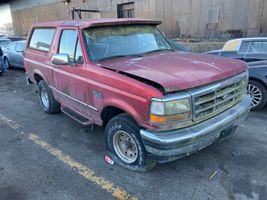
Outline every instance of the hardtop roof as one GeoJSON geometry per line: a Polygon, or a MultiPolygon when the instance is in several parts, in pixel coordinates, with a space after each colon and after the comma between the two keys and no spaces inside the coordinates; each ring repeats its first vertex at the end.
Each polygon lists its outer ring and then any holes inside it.
{"type": "Polygon", "coordinates": [[[158,21],[149,19],[129,18],[118,19],[108,18],[107,19],[103,18],[98,18],[100,19],[93,19],[79,20],[59,21],[43,22],[34,24],[33,27],[78,27],[84,29],[82,28],[96,27],[105,26],[124,25],[132,24],[132,25],[136,24],[153,25],[157,25],[161,24],[161,21],[158,21]]]}
{"type": "Polygon", "coordinates": [[[256,41],[263,40],[263,41],[267,40],[267,37],[251,37],[247,38],[239,38],[230,40],[227,42],[236,41],[256,41]]]}

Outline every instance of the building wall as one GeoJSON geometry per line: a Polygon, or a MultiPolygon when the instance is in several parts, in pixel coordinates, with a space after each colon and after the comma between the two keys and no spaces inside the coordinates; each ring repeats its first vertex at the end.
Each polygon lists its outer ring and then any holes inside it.
{"type": "Polygon", "coordinates": [[[264,1],[263,10],[261,24],[261,31],[266,34],[267,32],[267,1],[264,1]]]}
{"type": "Polygon", "coordinates": [[[21,35],[26,35],[32,23],[44,21],[71,19],[71,14],[67,11],[74,7],[79,7],[89,9],[99,9],[101,14],[83,14],[83,18],[94,18],[101,17],[106,18],[110,17],[117,18],[117,4],[126,3],[135,1],[135,17],[157,19],[164,21],[160,28],[168,37],[177,37],[181,36],[198,38],[217,37],[215,38],[226,37],[230,37],[232,32],[242,31],[245,36],[250,36],[267,35],[267,0],[90,0],[86,0],[84,4],[82,0],[72,0],[70,4],[66,6],[59,0],[49,0],[45,1],[39,0],[15,0],[10,4],[16,34],[21,35]]]}

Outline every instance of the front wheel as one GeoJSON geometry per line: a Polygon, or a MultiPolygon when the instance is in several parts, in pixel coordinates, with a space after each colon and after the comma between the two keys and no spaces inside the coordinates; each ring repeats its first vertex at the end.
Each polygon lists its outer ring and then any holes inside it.
{"type": "Polygon", "coordinates": [[[144,172],[149,170],[153,168],[156,164],[156,162],[151,160],[147,158],[147,153],[143,144],[142,140],[140,136],[140,129],[136,122],[127,114],[120,114],[109,121],[106,127],[105,132],[105,137],[107,148],[111,155],[110,155],[115,162],[121,166],[130,170],[135,171],[144,172]]]}
{"type": "Polygon", "coordinates": [[[39,101],[41,106],[44,112],[51,114],[53,114],[59,112],[60,108],[60,104],[57,102],[53,96],[52,92],[46,83],[42,80],[38,83],[38,87],[39,101]]]}
{"type": "Polygon", "coordinates": [[[250,80],[247,87],[247,92],[250,96],[251,98],[251,102],[252,110],[259,110],[263,108],[266,104],[267,100],[267,92],[265,86],[259,82],[258,81],[250,80]]]}

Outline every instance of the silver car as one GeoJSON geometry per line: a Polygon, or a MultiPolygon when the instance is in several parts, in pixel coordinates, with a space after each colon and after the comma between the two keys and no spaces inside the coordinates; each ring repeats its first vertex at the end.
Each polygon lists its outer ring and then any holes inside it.
{"type": "Polygon", "coordinates": [[[6,46],[12,42],[10,39],[6,38],[0,37],[0,46],[2,49],[6,48],[6,46]]]}
{"type": "Polygon", "coordinates": [[[4,64],[6,68],[12,67],[19,68],[24,68],[24,55],[23,55],[25,47],[25,40],[21,41],[18,41],[10,43],[3,51],[4,52],[3,59],[4,64]]]}

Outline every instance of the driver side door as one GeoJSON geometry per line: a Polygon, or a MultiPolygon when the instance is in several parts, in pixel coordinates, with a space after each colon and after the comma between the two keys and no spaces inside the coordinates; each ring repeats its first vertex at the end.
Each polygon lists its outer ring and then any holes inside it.
{"type": "Polygon", "coordinates": [[[59,46],[57,52],[59,54],[67,54],[69,58],[69,63],[65,65],[54,65],[53,76],[54,74],[54,81],[55,85],[54,92],[56,92],[59,99],[63,107],[67,107],[76,112],[83,115],[90,119],[92,115],[93,110],[91,110],[89,105],[93,104],[92,103],[92,92],[87,80],[84,75],[86,72],[86,67],[84,63],[84,58],[80,43],[80,39],[78,33],[78,29],[61,29],[61,36],[59,42],[59,46]]]}

